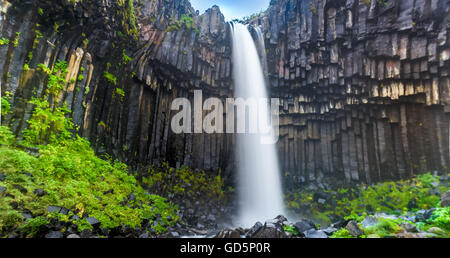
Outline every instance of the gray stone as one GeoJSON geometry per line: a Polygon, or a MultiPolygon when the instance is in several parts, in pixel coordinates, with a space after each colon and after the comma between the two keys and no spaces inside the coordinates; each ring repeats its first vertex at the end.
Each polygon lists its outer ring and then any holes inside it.
{"type": "Polygon", "coordinates": [[[367,227],[373,226],[379,222],[380,221],[376,218],[372,216],[368,216],[362,221],[361,225],[366,228],[367,227]]]}
{"type": "Polygon", "coordinates": [[[6,191],[6,187],[0,186],[0,194],[6,191]]]}
{"type": "Polygon", "coordinates": [[[294,226],[300,234],[308,230],[312,229],[316,229],[315,225],[311,221],[305,220],[301,220],[303,221],[296,222],[294,225],[294,226]]]}
{"type": "Polygon", "coordinates": [[[446,207],[450,206],[450,191],[448,191],[444,193],[441,197],[441,205],[442,207],[446,207]]]}
{"type": "Polygon", "coordinates": [[[272,220],[270,220],[266,222],[264,226],[253,235],[252,238],[287,238],[287,236],[282,227],[282,226],[275,223],[274,224],[272,220]]]}
{"type": "Polygon", "coordinates": [[[44,190],[39,188],[37,190],[36,188],[33,192],[36,196],[41,197],[47,194],[48,193],[44,190]]]}
{"type": "Polygon", "coordinates": [[[82,238],[77,234],[71,234],[66,237],[72,239],[82,238]]]}
{"type": "Polygon", "coordinates": [[[140,235],[139,238],[149,238],[149,234],[148,233],[144,233],[140,235]]]}
{"type": "Polygon", "coordinates": [[[28,192],[28,190],[24,187],[18,184],[13,184],[12,186],[18,190],[22,193],[24,194],[28,192]]]}
{"type": "Polygon", "coordinates": [[[254,236],[263,226],[264,225],[260,222],[256,222],[254,226],[251,228],[249,230],[246,234],[246,238],[250,238],[254,236]]]}
{"type": "Polygon", "coordinates": [[[98,225],[101,223],[94,217],[89,217],[85,220],[87,220],[89,224],[93,226],[98,225]]]}
{"type": "Polygon", "coordinates": [[[59,213],[61,211],[62,207],[56,206],[50,205],[52,206],[48,206],[47,208],[47,212],[51,213],[55,212],[59,213]]]}
{"type": "Polygon", "coordinates": [[[170,236],[173,238],[179,238],[180,236],[181,235],[177,232],[170,232],[170,236]]]}
{"type": "Polygon", "coordinates": [[[356,222],[354,221],[350,221],[345,228],[347,229],[352,236],[357,237],[363,235],[363,233],[356,222]]]}
{"type": "Polygon", "coordinates": [[[417,227],[409,223],[404,223],[402,225],[401,223],[401,227],[407,232],[412,233],[417,233],[418,231],[417,227]]]}
{"type": "Polygon", "coordinates": [[[59,231],[51,231],[45,235],[45,238],[63,238],[63,233],[59,231]]]}
{"type": "Polygon", "coordinates": [[[0,173],[0,182],[4,181],[6,179],[6,175],[5,175],[2,173],[0,173]]]}
{"type": "Polygon", "coordinates": [[[334,231],[335,232],[339,230],[333,227],[329,227],[327,228],[322,230],[323,232],[329,236],[333,235],[334,231]]]}
{"type": "Polygon", "coordinates": [[[328,238],[328,236],[324,231],[320,230],[311,229],[309,230],[304,233],[306,238],[328,238]]]}

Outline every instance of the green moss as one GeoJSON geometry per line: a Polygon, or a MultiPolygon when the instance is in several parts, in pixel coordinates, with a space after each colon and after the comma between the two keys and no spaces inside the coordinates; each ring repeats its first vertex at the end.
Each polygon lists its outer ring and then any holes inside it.
{"type": "MultiPolygon", "coordinates": [[[[46,210],[49,204],[65,207],[81,217],[85,215],[93,216],[100,221],[103,227],[108,229],[123,225],[134,227],[140,226],[144,219],[154,221],[158,217],[162,218],[154,225],[155,230],[160,233],[169,225],[173,225],[178,219],[176,206],[167,202],[164,198],[148,193],[138,185],[135,178],[128,174],[127,166],[119,162],[109,162],[96,157],[88,142],[78,136],[76,139],[66,141],[62,143],[41,146],[38,157],[32,156],[26,152],[7,146],[0,147],[0,169],[6,176],[6,180],[0,184],[5,187],[8,194],[0,199],[0,235],[20,226],[30,228],[29,232],[34,232],[37,224],[42,224],[45,219],[38,219],[24,224],[23,218],[19,211],[15,210],[11,204],[13,202],[37,215],[47,218],[57,218],[63,221],[70,221],[69,217],[72,213],[67,215],[57,214],[49,214],[46,210]],[[38,188],[44,189],[48,194],[41,197],[34,196],[33,191],[38,188]],[[25,193],[13,188],[16,183],[27,189],[25,193]],[[130,194],[136,195],[136,200],[127,200],[130,194]],[[22,173],[31,173],[32,178],[22,173]],[[171,220],[166,219],[170,214],[171,220]]],[[[89,228],[85,220],[72,221],[79,226],[79,230],[89,228]]],[[[10,138],[11,133],[4,133],[2,128],[1,138],[10,138]]]]}
{"type": "Polygon", "coordinates": [[[349,232],[347,229],[343,228],[341,228],[332,235],[331,238],[354,238],[349,232]]]}
{"type": "Polygon", "coordinates": [[[104,76],[108,81],[108,82],[114,85],[117,85],[117,79],[114,75],[107,71],[104,72],[104,76]]]}
{"type": "Polygon", "coordinates": [[[167,163],[163,163],[161,167],[151,167],[143,177],[142,182],[148,189],[162,196],[174,196],[182,198],[187,198],[195,196],[203,201],[219,201],[223,200],[225,196],[224,187],[224,181],[219,171],[218,175],[214,176],[209,175],[202,171],[195,171],[185,166],[178,169],[171,168],[167,163]]]}
{"type": "MultiPolygon", "coordinates": [[[[439,177],[428,174],[424,174],[410,180],[380,183],[376,185],[370,186],[362,185],[357,188],[350,189],[344,188],[334,191],[329,191],[330,200],[322,206],[313,200],[313,192],[292,192],[285,197],[288,209],[296,213],[302,212],[302,207],[310,207],[311,213],[311,217],[325,223],[330,223],[329,216],[337,216],[343,218],[353,214],[357,216],[367,212],[384,212],[398,215],[405,211],[416,211],[422,209],[427,209],[438,206],[440,201],[440,196],[434,195],[430,195],[429,191],[439,184],[439,177]]],[[[449,187],[439,186],[440,192],[444,192],[450,189],[449,187]]]]}
{"type": "Polygon", "coordinates": [[[378,223],[372,226],[366,228],[362,228],[365,235],[377,235],[381,237],[392,237],[399,232],[401,228],[396,221],[392,220],[393,219],[382,218],[378,218],[378,223]]]}

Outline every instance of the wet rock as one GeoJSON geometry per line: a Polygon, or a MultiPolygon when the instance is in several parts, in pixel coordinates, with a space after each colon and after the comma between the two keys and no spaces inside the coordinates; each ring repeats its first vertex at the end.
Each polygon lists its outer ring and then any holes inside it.
{"type": "Polygon", "coordinates": [[[359,225],[354,221],[350,221],[345,228],[347,229],[352,236],[357,237],[363,235],[363,233],[359,227],[359,225]]]}
{"type": "Polygon", "coordinates": [[[444,193],[441,197],[441,205],[442,207],[446,207],[450,206],[450,191],[448,191],[444,193]]]}
{"type": "Polygon", "coordinates": [[[33,216],[32,212],[26,209],[21,213],[25,220],[27,220],[33,218],[33,216]]]}
{"type": "Polygon", "coordinates": [[[132,202],[136,201],[136,195],[132,193],[128,196],[128,200],[132,202]]]}
{"type": "Polygon", "coordinates": [[[404,223],[402,225],[401,223],[401,227],[407,232],[412,233],[417,233],[418,231],[417,227],[409,223],[404,223]]]}
{"type": "Polygon", "coordinates": [[[22,186],[18,184],[13,184],[12,186],[16,189],[20,191],[22,194],[26,194],[28,191],[27,189],[22,186]]]}
{"type": "Polygon", "coordinates": [[[287,238],[287,236],[282,226],[272,220],[268,220],[260,230],[253,235],[253,238],[287,238]]]}
{"type": "Polygon", "coordinates": [[[39,189],[35,189],[33,192],[36,196],[41,197],[47,195],[47,192],[45,190],[38,188],[39,189]]]}
{"type": "Polygon", "coordinates": [[[177,232],[170,232],[170,236],[173,238],[179,238],[180,236],[181,235],[177,232]]]}
{"type": "Polygon", "coordinates": [[[248,230],[248,231],[245,236],[247,238],[252,238],[263,226],[264,225],[260,222],[256,222],[254,226],[248,230]]]}
{"type": "Polygon", "coordinates": [[[296,222],[294,225],[298,232],[302,234],[302,233],[307,231],[308,230],[312,229],[316,229],[316,228],[315,224],[311,221],[307,220],[301,220],[303,221],[296,222]]]}
{"type": "Polygon", "coordinates": [[[94,217],[89,217],[86,219],[90,225],[95,226],[97,226],[101,223],[94,217]]]}
{"type": "Polygon", "coordinates": [[[50,205],[52,206],[48,206],[47,208],[47,212],[51,213],[55,212],[59,213],[61,211],[62,207],[56,206],[50,205]]]}
{"type": "Polygon", "coordinates": [[[59,231],[51,231],[45,235],[45,238],[63,238],[63,233],[59,231]]]}
{"type": "Polygon", "coordinates": [[[326,235],[331,236],[335,233],[334,232],[338,231],[339,230],[333,227],[329,227],[327,228],[326,228],[322,230],[326,235]]]}
{"type": "Polygon", "coordinates": [[[377,224],[379,221],[378,219],[372,216],[368,216],[362,221],[361,225],[366,228],[367,227],[373,226],[377,224]]]}
{"type": "Polygon", "coordinates": [[[274,219],[278,222],[276,223],[283,225],[283,223],[288,221],[288,220],[285,216],[281,215],[279,215],[274,219]]]}
{"type": "Polygon", "coordinates": [[[141,238],[149,238],[149,234],[147,232],[142,234],[138,237],[141,238]]]}
{"type": "Polygon", "coordinates": [[[0,182],[2,182],[6,179],[6,175],[5,175],[2,173],[0,173],[0,182]]]}
{"type": "Polygon", "coordinates": [[[229,229],[225,229],[221,231],[214,237],[217,238],[241,238],[240,233],[238,231],[229,229]]]}
{"type": "Polygon", "coordinates": [[[209,214],[207,218],[208,221],[212,222],[216,221],[216,217],[214,215],[210,214],[209,214]]]}
{"type": "Polygon", "coordinates": [[[307,230],[304,234],[306,238],[328,238],[328,236],[324,231],[320,230],[310,229],[311,230],[307,230]]]}
{"type": "Polygon", "coordinates": [[[77,234],[71,234],[66,237],[72,239],[82,238],[77,234]]]}

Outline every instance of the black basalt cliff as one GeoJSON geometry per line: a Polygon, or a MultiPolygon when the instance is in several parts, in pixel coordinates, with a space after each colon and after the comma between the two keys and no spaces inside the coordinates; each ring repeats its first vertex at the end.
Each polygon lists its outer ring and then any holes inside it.
{"type": "MultiPolygon", "coordinates": [[[[275,0],[265,12],[247,22],[254,26],[259,26],[264,33],[268,60],[268,78],[271,96],[281,98],[281,133],[278,149],[280,164],[288,185],[294,187],[311,183],[323,186],[359,182],[367,183],[404,178],[426,172],[448,173],[450,165],[450,80],[449,75],[450,43],[449,0],[275,0]]],[[[204,98],[212,97],[225,98],[233,96],[230,29],[218,7],[214,6],[199,16],[187,0],[133,0],[22,1],[2,0],[0,4],[0,38],[9,39],[10,43],[0,45],[0,83],[2,92],[10,92],[13,113],[1,121],[8,124],[18,133],[25,127],[33,107],[28,102],[32,97],[42,95],[46,78],[39,68],[39,63],[51,67],[59,60],[67,61],[69,71],[65,91],[60,97],[67,104],[80,135],[89,139],[98,153],[108,153],[139,169],[147,165],[167,162],[172,166],[186,165],[205,170],[222,170],[225,176],[232,178],[234,170],[234,136],[230,134],[174,134],[170,128],[171,119],[176,112],[170,110],[172,99],[179,97],[193,98],[193,90],[202,89],[204,98]]]]}

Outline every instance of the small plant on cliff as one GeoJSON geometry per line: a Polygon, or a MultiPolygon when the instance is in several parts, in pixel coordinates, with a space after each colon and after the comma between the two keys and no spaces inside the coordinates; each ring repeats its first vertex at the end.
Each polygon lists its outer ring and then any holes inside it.
{"type": "Polygon", "coordinates": [[[1,115],[2,117],[5,116],[10,113],[11,109],[11,107],[9,101],[10,97],[10,93],[8,92],[7,92],[0,98],[1,110],[1,115]]]}
{"type": "Polygon", "coordinates": [[[109,82],[114,85],[118,84],[117,83],[117,79],[114,75],[107,71],[105,71],[104,74],[104,76],[108,81],[109,82]]]}
{"type": "Polygon", "coordinates": [[[10,42],[8,41],[10,40],[3,37],[1,38],[0,39],[0,46],[7,45],[9,45],[10,42]]]}
{"type": "Polygon", "coordinates": [[[16,32],[16,37],[14,38],[13,45],[14,47],[18,47],[21,34],[20,32],[16,32]]]}
{"type": "Polygon", "coordinates": [[[55,65],[52,71],[46,66],[41,64],[37,66],[48,76],[48,81],[44,96],[41,98],[34,98],[29,102],[35,106],[31,117],[28,121],[28,128],[22,132],[26,143],[39,145],[47,143],[51,143],[70,138],[72,134],[73,124],[70,118],[66,118],[66,115],[70,113],[65,104],[59,106],[58,98],[59,94],[67,83],[65,79],[67,72],[67,63],[63,61],[59,61],[55,65]]]}
{"type": "Polygon", "coordinates": [[[166,30],[167,31],[175,31],[180,29],[184,27],[185,28],[188,30],[198,30],[195,28],[195,24],[193,19],[192,16],[184,14],[183,14],[178,21],[177,21],[172,18],[170,19],[170,23],[166,30]]]}

